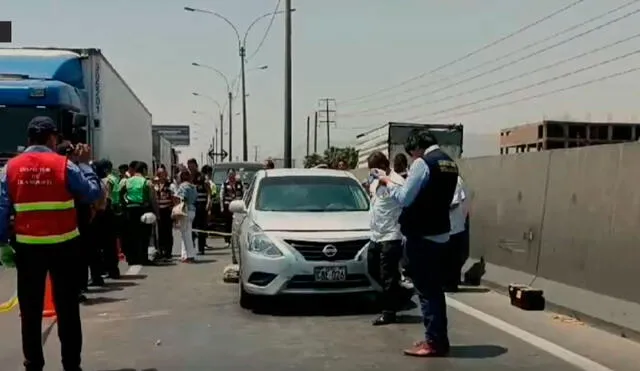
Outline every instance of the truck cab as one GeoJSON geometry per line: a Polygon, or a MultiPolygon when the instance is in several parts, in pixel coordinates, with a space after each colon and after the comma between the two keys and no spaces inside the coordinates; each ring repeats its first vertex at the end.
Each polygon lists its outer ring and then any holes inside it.
{"type": "Polygon", "coordinates": [[[64,51],[16,49],[0,49],[0,122],[2,133],[0,137],[0,157],[10,158],[26,146],[26,127],[30,120],[37,116],[50,116],[59,126],[59,131],[65,138],[76,142],[80,141],[87,142],[89,138],[86,128],[89,113],[87,92],[84,85],[81,58],[75,53],[64,51]]]}

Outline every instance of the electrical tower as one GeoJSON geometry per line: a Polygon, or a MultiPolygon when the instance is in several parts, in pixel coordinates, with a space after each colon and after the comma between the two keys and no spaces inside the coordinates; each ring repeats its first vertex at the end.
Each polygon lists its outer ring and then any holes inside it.
{"type": "Polygon", "coordinates": [[[317,111],[318,115],[319,123],[326,124],[327,148],[328,150],[331,146],[330,135],[330,129],[331,125],[336,123],[335,119],[336,111],[336,99],[332,98],[320,98],[318,104],[319,106],[317,111]]]}

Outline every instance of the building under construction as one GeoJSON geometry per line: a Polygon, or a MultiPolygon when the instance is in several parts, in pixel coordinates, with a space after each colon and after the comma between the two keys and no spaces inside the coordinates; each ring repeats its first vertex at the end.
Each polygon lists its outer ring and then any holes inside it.
{"type": "Polygon", "coordinates": [[[500,153],[505,154],[578,147],[594,145],[636,141],[640,138],[640,123],[588,122],[545,120],[541,122],[526,124],[510,128],[502,129],[500,133],[500,153]]]}

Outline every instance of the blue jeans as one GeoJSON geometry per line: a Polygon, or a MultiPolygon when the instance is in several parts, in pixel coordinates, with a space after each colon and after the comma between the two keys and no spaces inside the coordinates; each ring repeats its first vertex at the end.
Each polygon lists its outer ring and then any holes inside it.
{"type": "Polygon", "coordinates": [[[419,298],[425,329],[425,340],[435,347],[449,348],[447,312],[443,284],[445,277],[445,250],[448,244],[438,243],[419,237],[417,238],[407,238],[405,247],[407,262],[407,272],[413,283],[419,298]]]}

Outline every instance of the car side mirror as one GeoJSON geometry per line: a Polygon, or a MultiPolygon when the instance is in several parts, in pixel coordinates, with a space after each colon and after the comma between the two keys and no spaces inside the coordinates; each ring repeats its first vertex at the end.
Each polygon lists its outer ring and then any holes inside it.
{"type": "Polygon", "coordinates": [[[229,205],[229,211],[230,211],[235,214],[236,213],[242,214],[247,212],[246,206],[243,200],[233,200],[229,205]]]}

